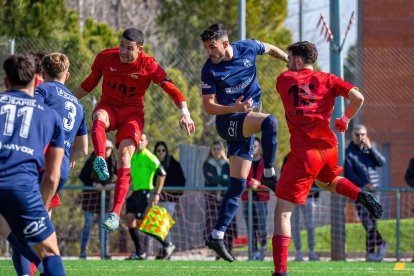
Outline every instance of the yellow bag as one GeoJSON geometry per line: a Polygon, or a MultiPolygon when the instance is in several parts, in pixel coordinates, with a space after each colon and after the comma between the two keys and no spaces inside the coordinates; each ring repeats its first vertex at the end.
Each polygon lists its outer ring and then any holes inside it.
{"type": "Polygon", "coordinates": [[[160,206],[154,205],[147,213],[141,223],[138,229],[143,232],[147,233],[151,235],[157,236],[164,240],[168,233],[170,228],[176,223],[171,217],[167,210],[160,206]]]}

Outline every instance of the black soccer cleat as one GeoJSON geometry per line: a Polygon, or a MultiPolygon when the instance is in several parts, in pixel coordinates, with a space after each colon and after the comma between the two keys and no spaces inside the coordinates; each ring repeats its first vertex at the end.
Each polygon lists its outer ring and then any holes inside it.
{"type": "Polygon", "coordinates": [[[364,191],[362,191],[358,193],[358,201],[369,211],[372,216],[378,219],[382,216],[383,212],[383,208],[381,204],[375,198],[371,193],[364,191]]]}
{"type": "Polygon", "coordinates": [[[265,186],[275,193],[276,189],[276,184],[277,186],[278,179],[276,175],[271,176],[273,177],[267,178],[263,176],[265,175],[262,175],[261,180],[261,184],[265,186]]]}
{"type": "Polygon", "coordinates": [[[233,262],[234,260],[233,256],[229,253],[227,249],[225,244],[224,239],[213,239],[211,235],[210,235],[205,242],[205,245],[210,249],[216,252],[217,255],[223,259],[229,262],[233,262]]]}
{"type": "Polygon", "coordinates": [[[289,276],[288,272],[272,272],[272,276],[289,276]]]}

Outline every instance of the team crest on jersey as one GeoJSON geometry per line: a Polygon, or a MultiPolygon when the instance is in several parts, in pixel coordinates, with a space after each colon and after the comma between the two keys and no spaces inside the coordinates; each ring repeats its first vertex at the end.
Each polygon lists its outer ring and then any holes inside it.
{"type": "Polygon", "coordinates": [[[134,79],[138,79],[138,75],[136,74],[130,74],[130,76],[134,79]]]}
{"type": "Polygon", "coordinates": [[[251,67],[253,65],[251,61],[249,59],[245,58],[244,60],[243,58],[243,65],[247,68],[251,67]]]}

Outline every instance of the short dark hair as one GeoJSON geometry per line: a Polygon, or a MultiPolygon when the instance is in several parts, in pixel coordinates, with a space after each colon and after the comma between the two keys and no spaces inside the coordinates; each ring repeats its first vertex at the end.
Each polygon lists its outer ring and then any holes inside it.
{"type": "Polygon", "coordinates": [[[27,86],[33,79],[36,71],[36,67],[35,62],[32,56],[21,54],[16,55],[11,55],[7,57],[3,64],[3,68],[5,72],[6,76],[9,81],[11,85],[20,86],[27,86]]]}
{"type": "Polygon", "coordinates": [[[303,58],[305,64],[314,64],[316,61],[318,56],[318,52],[315,45],[314,44],[307,41],[303,41],[301,42],[297,42],[288,46],[287,50],[292,53],[293,56],[299,56],[303,58]]]}
{"type": "Polygon", "coordinates": [[[215,40],[223,37],[228,35],[227,33],[227,29],[225,25],[221,23],[216,23],[212,25],[202,32],[204,33],[201,34],[201,38],[203,42],[210,40],[215,40]]]}
{"type": "Polygon", "coordinates": [[[123,37],[131,41],[135,41],[138,45],[143,45],[144,43],[144,34],[139,30],[135,28],[128,28],[123,32],[122,37],[123,37]]]}
{"type": "Polygon", "coordinates": [[[33,58],[34,58],[36,66],[36,74],[38,74],[40,75],[42,70],[41,66],[41,62],[45,54],[41,52],[29,52],[30,56],[31,54],[33,58]]]}

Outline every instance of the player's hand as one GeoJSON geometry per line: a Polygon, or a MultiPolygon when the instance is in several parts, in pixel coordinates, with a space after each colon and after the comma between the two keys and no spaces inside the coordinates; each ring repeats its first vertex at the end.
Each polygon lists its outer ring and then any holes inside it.
{"type": "Polygon", "coordinates": [[[75,167],[76,163],[76,161],[71,161],[70,164],[70,168],[73,169],[75,167]]]}
{"type": "Polygon", "coordinates": [[[187,134],[187,136],[189,136],[193,133],[195,132],[195,125],[193,121],[190,116],[186,115],[183,115],[180,120],[179,123],[181,129],[185,129],[187,134]]]}
{"type": "Polygon", "coordinates": [[[234,105],[235,107],[235,111],[238,112],[249,112],[253,111],[253,99],[250,99],[244,102],[242,102],[244,96],[240,96],[236,101],[234,105]]]}
{"type": "Polygon", "coordinates": [[[345,132],[348,128],[348,123],[345,122],[341,119],[343,118],[337,118],[336,120],[335,118],[334,126],[335,130],[338,130],[336,131],[343,133],[341,132],[345,132]]]}

